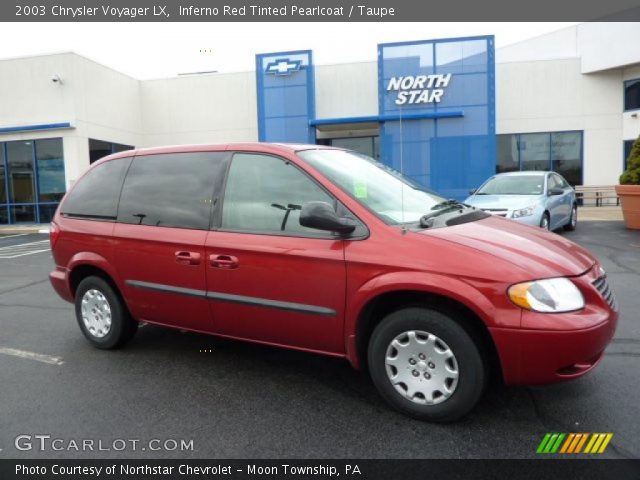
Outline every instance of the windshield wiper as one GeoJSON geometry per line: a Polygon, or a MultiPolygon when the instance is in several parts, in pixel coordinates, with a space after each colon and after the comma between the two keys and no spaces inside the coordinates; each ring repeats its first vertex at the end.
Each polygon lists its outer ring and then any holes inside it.
{"type": "Polygon", "coordinates": [[[423,228],[429,228],[433,226],[433,219],[436,217],[448,212],[455,210],[460,210],[461,213],[463,209],[469,206],[454,199],[450,199],[439,203],[431,207],[431,212],[424,215],[420,218],[420,226],[423,228]]]}

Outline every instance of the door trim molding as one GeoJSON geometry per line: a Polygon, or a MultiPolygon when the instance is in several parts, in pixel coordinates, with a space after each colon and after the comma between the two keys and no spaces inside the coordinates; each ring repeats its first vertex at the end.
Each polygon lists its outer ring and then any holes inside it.
{"type": "Polygon", "coordinates": [[[199,290],[135,280],[126,280],[125,284],[135,288],[138,288],[166,293],[170,293],[213,300],[228,302],[281,310],[292,311],[308,314],[323,316],[336,316],[336,311],[325,307],[298,303],[275,300],[249,296],[237,295],[219,292],[199,290]]]}

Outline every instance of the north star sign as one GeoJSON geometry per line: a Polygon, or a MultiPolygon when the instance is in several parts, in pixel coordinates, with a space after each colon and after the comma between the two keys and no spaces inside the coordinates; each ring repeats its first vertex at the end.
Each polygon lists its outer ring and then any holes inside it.
{"type": "Polygon", "coordinates": [[[387,92],[393,91],[398,92],[395,101],[395,105],[439,103],[452,78],[452,74],[448,74],[437,74],[410,76],[400,76],[390,78],[387,88],[387,92]]]}

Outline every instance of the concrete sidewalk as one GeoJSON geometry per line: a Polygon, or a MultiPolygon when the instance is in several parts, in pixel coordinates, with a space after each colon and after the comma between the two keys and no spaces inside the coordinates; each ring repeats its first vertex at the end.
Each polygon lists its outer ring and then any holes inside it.
{"type": "Polygon", "coordinates": [[[620,206],[602,206],[598,207],[592,206],[580,206],[578,212],[578,221],[623,221],[622,211],[620,206]]]}
{"type": "Polygon", "coordinates": [[[0,236],[11,235],[31,234],[36,233],[49,233],[49,224],[39,224],[35,225],[0,225],[0,236]]]}

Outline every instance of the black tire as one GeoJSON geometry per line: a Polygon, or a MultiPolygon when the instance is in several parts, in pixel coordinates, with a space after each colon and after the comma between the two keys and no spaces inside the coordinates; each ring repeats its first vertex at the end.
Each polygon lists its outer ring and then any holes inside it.
{"type": "Polygon", "coordinates": [[[76,291],[75,302],[75,308],[76,318],[82,332],[89,342],[99,349],[113,349],[121,347],[133,337],[137,331],[138,323],[130,315],[120,296],[116,293],[110,284],[102,278],[95,276],[90,276],[81,281],[76,291]],[[107,333],[103,336],[98,336],[89,331],[83,320],[82,313],[82,300],[86,292],[91,290],[95,290],[101,293],[105,298],[109,305],[111,317],[111,324],[107,333]]]}
{"type": "Polygon", "coordinates": [[[563,227],[565,231],[573,231],[576,229],[577,223],[577,205],[574,204],[572,207],[571,215],[569,219],[569,222],[563,227]]]}
{"type": "Polygon", "coordinates": [[[540,225],[540,227],[546,229],[547,231],[551,231],[550,224],[550,216],[548,212],[545,212],[541,218],[540,225]],[[546,228],[544,225],[546,220],[546,228]]]}
{"type": "Polygon", "coordinates": [[[391,313],[378,324],[370,338],[368,350],[368,365],[372,379],[382,397],[392,406],[399,411],[417,419],[435,422],[451,422],[459,419],[468,413],[476,404],[482,395],[488,379],[487,363],[481,354],[478,346],[464,328],[449,315],[439,311],[423,307],[409,307],[391,313]],[[392,340],[403,333],[411,330],[431,333],[446,343],[455,356],[458,369],[457,385],[450,397],[436,404],[419,404],[409,399],[394,387],[387,373],[386,360],[387,350],[392,340]]]}

